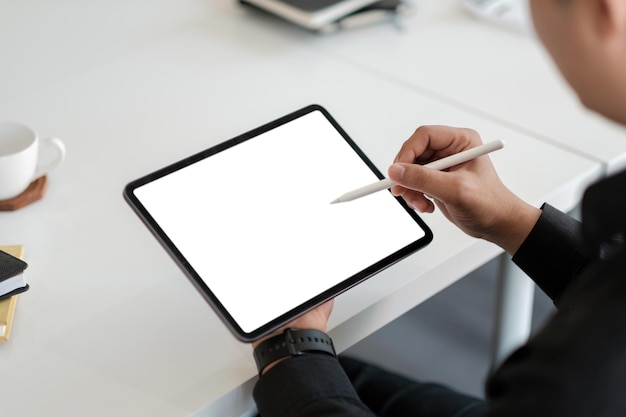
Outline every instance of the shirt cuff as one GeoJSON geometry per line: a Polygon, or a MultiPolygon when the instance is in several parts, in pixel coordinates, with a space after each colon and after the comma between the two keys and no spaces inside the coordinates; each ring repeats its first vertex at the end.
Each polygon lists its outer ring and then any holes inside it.
{"type": "Polygon", "coordinates": [[[582,227],[581,223],[572,217],[561,212],[548,204],[541,206],[542,213],[535,225],[512,259],[515,264],[519,267],[558,305],[558,301],[569,282],[587,263],[588,255],[583,240],[582,227]]]}
{"type": "Polygon", "coordinates": [[[336,358],[325,354],[310,353],[293,357],[278,363],[264,374],[259,380],[254,388],[253,395],[260,415],[276,417],[317,415],[332,403],[333,409],[348,410],[360,410],[364,407],[350,381],[336,358]]]}

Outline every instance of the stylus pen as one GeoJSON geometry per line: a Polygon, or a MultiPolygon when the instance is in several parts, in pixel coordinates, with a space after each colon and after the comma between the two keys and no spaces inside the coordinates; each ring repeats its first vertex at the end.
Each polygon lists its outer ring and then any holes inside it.
{"type": "MultiPolygon", "coordinates": [[[[424,165],[424,167],[437,170],[443,170],[471,160],[496,150],[501,149],[504,145],[503,140],[496,140],[484,144],[438,160],[424,165]]],[[[363,197],[376,192],[390,188],[396,184],[391,179],[384,179],[379,181],[354,190],[346,193],[331,202],[332,204],[350,201],[363,197]]]]}

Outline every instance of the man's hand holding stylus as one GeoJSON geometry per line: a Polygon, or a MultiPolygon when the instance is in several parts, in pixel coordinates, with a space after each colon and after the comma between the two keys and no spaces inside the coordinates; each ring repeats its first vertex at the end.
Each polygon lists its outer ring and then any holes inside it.
{"type": "Polygon", "coordinates": [[[488,156],[483,156],[444,171],[430,170],[420,165],[481,145],[482,141],[479,134],[475,130],[442,126],[422,126],[403,144],[388,172],[388,177],[398,184],[391,189],[393,195],[402,196],[409,205],[420,212],[433,212],[436,205],[448,219],[469,235],[496,243],[511,254],[515,253],[536,222],[540,214],[540,210],[526,203],[510,191],[499,178],[488,156]]]}

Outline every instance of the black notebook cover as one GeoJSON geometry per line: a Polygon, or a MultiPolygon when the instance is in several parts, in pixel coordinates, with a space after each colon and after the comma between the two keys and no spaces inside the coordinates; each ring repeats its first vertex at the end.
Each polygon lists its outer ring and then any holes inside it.
{"type": "Polygon", "coordinates": [[[23,272],[27,267],[27,263],[3,251],[0,251],[0,282],[19,274],[23,272]]]}

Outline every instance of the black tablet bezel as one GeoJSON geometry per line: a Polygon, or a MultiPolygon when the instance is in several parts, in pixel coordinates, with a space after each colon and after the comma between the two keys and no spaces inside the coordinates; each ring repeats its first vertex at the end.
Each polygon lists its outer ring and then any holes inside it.
{"type": "Polygon", "coordinates": [[[424,232],[424,236],[327,290],[251,332],[244,332],[185,258],[134,194],[134,190],[144,185],[253,138],[312,112],[320,111],[344,139],[379,179],[384,179],[383,175],[334,119],[326,109],[319,105],[315,104],[308,106],[226,141],[137,179],[127,184],[123,193],[125,200],[181,269],[201,295],[205,299],[237,339],[246,342],[254,341],[283,326],[305,312],[329,300],[428,245],[433,239],[432,231],[413,209],[408,207],[402,198],[396,198],[398,202],[414,220],[424,232]]]}

